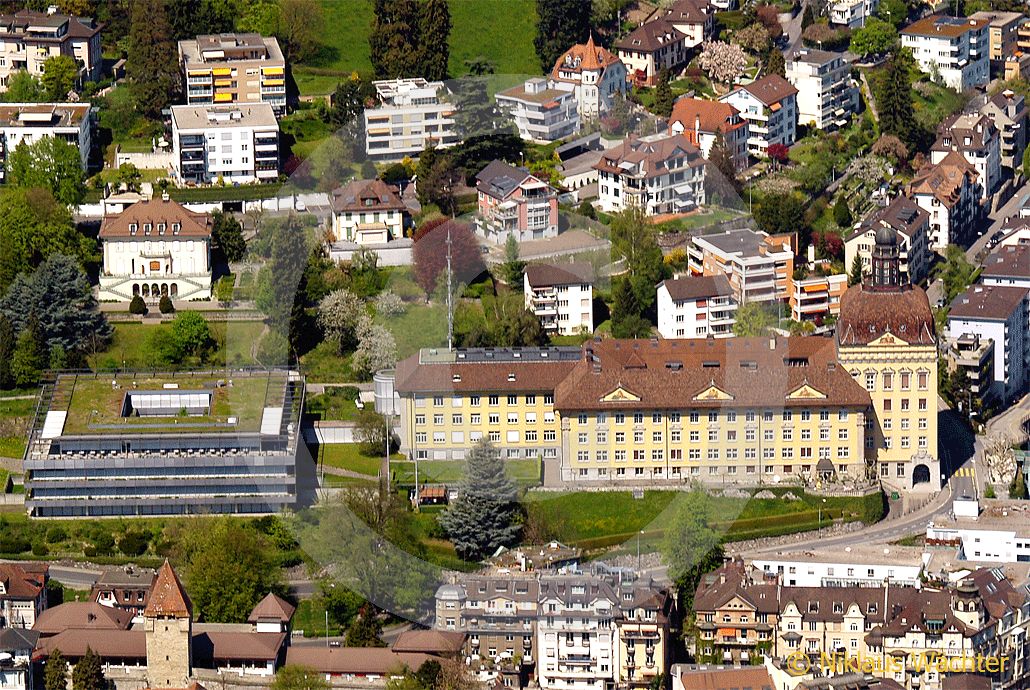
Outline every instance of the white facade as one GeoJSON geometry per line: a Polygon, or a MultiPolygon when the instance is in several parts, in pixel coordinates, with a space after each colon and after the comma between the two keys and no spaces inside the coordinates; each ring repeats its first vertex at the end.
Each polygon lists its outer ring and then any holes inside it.
{"type": "Polygon", "coordinates": [[[579,114],[583,119],[594,119],[611,108],[616,92],[625,94],[627,86],[627,70],[624,63],[607,50],[596,46],[592,34],[585,45],[576,45],[559,58],[551,74],[553,81],[567,83],[573,86],[579,114]]]}
{"type": "Polygon", "coordinates": [[[429,82],[421,78],[378,81],[374,82],[380,103],[379,107],[366,109],[364,113],[366,155],[377,161],[399,161],[406,157],[416,157],[431,144],[440,149],[454,145],[458,140],[453,114],[456,106],[446,101],[448,92],[443,82],[429,82]]]}
{"type": "Polygon", "coordinates": [[[605,151],[596,167],[599,172],[598,202],[601,210],[608,213],[617,212],[633,206],[641,207],[647,215],[684,212],[705,204],[705,166],[699,150],[683,135],[643,139],[627,139],[621,146],[605,151]]]}
{"type": "Polygon", "coordinates": [[[562,335],[574,335],[593,332],[593,299],[592,284],[588,282],[573,282],[577,276],[570,274],[566,277],[560,275],[567,272],[559,266],[529,266],[524,275],[524,295],[526,308],[537,316],[546,332],[562,335]],[[542,269],[538,275],[534,272],[533,267],[542,269]]]}
{"type": "Polygon", "coordinates": [[[991,196],[997,191],[1002,179],[1002,157],[1000,133],[989,116],[977,114],[962,114],[948,119],[939,129],[939,135],[930,152],[930,160],[932,164],[940,163],[950,151],[958,151],[976,170],[981,189],[981,203],[989,205],[991,196]]]}
{"type": "Polygon", "coordinates": [[[950,152],[939,164],[920,174],[911,184],[909,196],[921,208],[929,214],[928,246],[934,251],[943,252],[949,244],[962,241],[972,231],[974,223],[980,214],[980,186],[974,168],[958,152],[950,152]]]}
{"type": "Polygon", "coordinates": [[[0,92],[7,89],[9,79],[15,72],[23,70],[36,77],[42,77],[46,60],[59,55],[75,58],[79,70],[78,77],[81,81],[97,81],[101,78],[103,62],[101,43],[101,25],[93,19],[59,14],[57,3],[50,3],[46,13],[23,9],[12,14],[0,16],[0,92]]]}
{"type": "Polygon", "coordinates": [[[842,0],[829,5],[829,19],[832,24],[843,26],[853,30],[863,27],[867,19],[875,15],[879,5],[879,0],[842,0]]]}
{"type": "Polygon", "coordinates": [[[587,591],[588,585],[570,581],[568,586],[574,594],[583,595],[584,604],[568,605],[559,597],[541,599],[537,630],[537,644],[538,654],[537,671],[539,686],[544,689],[581,690],[606,690],[617,678],[618,656],[616,617],[618,613],[616,603],[605,597],[577,592],[576,587],[587,591]]]}
{"type": "Polygon", "coordinates": [[[993,394],[1001,401],[1006,401],[1023,393],[1026,389],[1028,368],[1030,364],[1030,322],[1028,318],[1028,302],[1026,290],[1015,286],[996,286],[975,284],[956,298],[948,315],[948,332],[950,337],[956,338],[966,335],[978,335],[982,341],[991,339],[995,345],[993,394]]]}
{"type": "Polygon", "coordinates": [[[779,144],[790,146],[795,143],[798,114],[797,109],[797,90],[784,79],[776,75],[770,75],[748,85],[738,87],[718,100],[736,108],[748,123],[748,150],[751,155],[757,157],[767,157],[769,146],[779,144]],[[761,86],[779,81],[788,86],[790,90],[778,89],[771,90],[772,97],[759,96],[761,86]]]}
{"type": "Polygon", "coordinates": [[[728,281],[717,279],[722,277],[691,276],[661,282],[657,289],[658,330],[661,337],[668,339],[681,338],[705,338],[710,335],[717,338],[732,337],[738,303],[730,292],[728,281]],[[690,289],[690,284],[697,284],[699,289],[690,289]],[[724,285],[724,289],[717,288],[719,284],[724,285]],[[715,289],[705,289],[710,286],[715,289]]]}
{"type": "Polygon", "coordinates": [[[244,184],[276,180],[279,174],[279,128],[273,107],[269,103],[251,104],[184,106],[172,106],[171,111],[174,176],[180,184],[208,184],[220,182],[244,184]]]}
{"type": "Polygon", "coordinates": [[[797,98],[798,120],[801,124],[814,123],[818,129],[833,130],[846,126],[852,114],[858,111],[859,103],[859,88],[850,75],[850,65],[843,59],[843,54],[802,48],[786,65],[786,78],[798,91],[797,98]]]}
{"type": "Polygon", "coordinates": [[[86,171],[90,156],[93,113],[90,104],[66,103],[0,103],[0,181],[4,181],[7,157],[22,143],[30,145],[46,137],[57,137],[77,147],[79,152],[82,169],[86,171]]]}
{"type": "Polygon", "coordinates": [[[528,80],[522,85],[497,93],[495,97],[498,107],[507,113],[514,123],[520,137],[525,140],[544,144],[570,137],[579,131],[580,121],[575,87],[570,83],[552,81],[537,77],[528,80]]]}
{"type": "Polygon", "coordinates": [[[924,562],[899,562],[895,560],[876,562],[866,558],[849,558],[845,553],[840,559],[783,557],[757,558],[750,560],[751,564],[765,573],[780,576],[783,586],[814,587],[878,587],[888,583],[892,585],[920,587],[920,576],[923,571],[924,562]]]}
{"type": "Polygon", "coordinates": [[[954,89],[960,91],[987,84],[990,72],[989,51],[989,25],[987,21],[934,15],[915,22],[901,31],[902,47],[910,49],[922,72],[939,77],[941,82],[954,89]]]}
{"type": "Polygon", "coordinates": [[[1030,529],[1025,525],[1015,525],[1008,527],[998,524],[998,520],[984,521],[985,525],[971,519],[970,521],[939,523],[930,522],[927,527],[925,536],[928,541],[954,543],[959,545],[961,557],[965,560],[975,562],[1000,563],[1013,563],[1023,561],[1030,561],[1030,529]]]}

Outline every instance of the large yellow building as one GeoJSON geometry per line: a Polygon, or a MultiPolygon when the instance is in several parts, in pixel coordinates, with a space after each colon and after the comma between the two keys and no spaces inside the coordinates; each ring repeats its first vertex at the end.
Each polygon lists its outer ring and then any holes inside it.
{"type": "Polygon", "coordinates": [[[840,363],[871,396],[873,409],[868,421],[865,453],[883,484],[900,489],[940,489],[942,480],[937,444],[937,349],[933,316],[925,293],[920,287],[903,284],[900,278],[900,259],[895,232],[882,227],[877,233],[872,259],[872,274],[863,285],[853,287],[845,293],[837,326],[838,356],[840,363]]]}

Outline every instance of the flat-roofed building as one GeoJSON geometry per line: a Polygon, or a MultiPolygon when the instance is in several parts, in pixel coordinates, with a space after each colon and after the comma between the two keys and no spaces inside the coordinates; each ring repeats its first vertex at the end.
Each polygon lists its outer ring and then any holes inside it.
{"type": "Polygon", "coordinates": [[[0,182],[6,181],[6,168],[9,157],[20,144],[30,145],[46,137],[56,137],[78,149],[82,170],[87,170],[91,154],[93,125],[93,113],[91,105],[87,103],[0,103],[0,182]]]}
{"type": "Polygon", "coordinates": [[[443,81],[430,82],[422,78],[382,80],[374,82],[379,103],[376,107],[364,109],[365,154],[375,161],[399,161],[407,157],[418,157],[429,145],[443,149],[459,142],[454,119],[455,105],[449,102],[449,92],[443,81]]]}
{"type": "Polygon", "coordinates": [[[885,548],[876,547],[850,546],[843,550],[837,549],[792,551],[786,546],[784,551],[771,555],[746,558],[746,562],[766,575],[778,578],[784,586],[817,587],[879,587],[888,583],[899,586],[921,586],[925,565],[930,556],[918,548],[893,546],[885,548]]]}
{"type": "Polygon", "coordinates": [[[791,56],[786,65],[786,78],[797,90],[798,123],[808,125],[813,123],[820,130],[834,131],[847,125],[853,113],[858,111],[860,101],[858,84],[851,78],[851,67],[842,53],[803,48],[791,56]]]}
{"type": "Polygon", "coordinates": [[[939,74],[941,81],[951,88],[960,91],[987,84],[990,76],[990,69],[987,21],[972,18],[931,15],[910,24],[901,30],[901,46],[910,49],[922,72],[929,74],[939,74]]]}
{"type": "Polygon", "coordinates": [[[272,106],[267,103],[246,104],[240,103],[227,105],[184,105],[171,107],[173,162],[174,176],[183,184],[240,183],[266,182],[277,179],[279,174],[279,126],[272,106]]]}
{"type": "Polygon", "coordinates": [[[51,5],[45,13],[28,9],[18,10],[12,14],[0,15],[0,51],[3,55],[0,65],[0,91],[6,91],[10,78],[15,72],[23,70],[36,77],[42,77],[46,60],[60,55],[71,57],[77,61],[78,82],[101,80],[103,64],[101,40],[102,25],[92,18],[72,16],[59,13],[56,5],[51,5]]]}
{"type": "Polygon", "coordinates": [[[237,370],[216,372],[61,374],[43,385],[37,413],[30,428],[25,462],[26,511],[36,518],[179,515],[203,513],[273,514],[297,503],[296,466],[305,380],[297,372],[286,370],[237,370]]]}
{"type": "Polygon", "coordinates": [[[1026,287],[975,284],[954,299],[948,313],[948,331],[951,338],[977,334],[982,340],[991,339],[995,344],[994,369],[994,394],[999,400],[1006,402],[1020,395],[1026,390],[1030,365],[1030,323],[1027,291],[1026,287]]]}
{"type": "Polygon", "coordinates": [[[994,383],[995,353],[995,343],[990,337],[983,337],[977,333],[965,333],[956,337],[952,337],[947,340],[948,350],[948,363],[950,371],[962,370],[968,381],[968,390],[982,402],[995,399],[996,387],[994,383]]]}
{"type": "Polygon", "coordinates": [[[875,16],[879,5],[879,0],[838,0],[830,5],[828,9],[829,19],[832,24],[846,27],[853,30],[863,27],[867,19],[875,16]]]}
{"type": "Polygon", "coordinates": [[[857,256],[860,260],[864,275],[871,271],[871,259],[877,230],[881,227],[887,227],[894,231],[900,255],[900,277],[903,281],[918,284],[926,278],[929,268],[929,249],[928,245],[929,223],[930,214],[905,196],[897,196],[884,207],[877,208],[845,235],[845,267],[850,268],[857,256]]]}
{"type": "Polygon", "coordinates": [[[521,138],[528,141],[545,144],[570,137],[579,131],[580,121],[577,98],[578,92],[573,83],[566,81],[556,81],[535,76],[521,84],[497,93],[495,97],[498,108],[507,114],[514,124],[521,138]]]}
{"type": "Polygon", "coordinates": [[[1020,169],[1028,140],[1027,126],[1030,122],[1024,96],[1008,89],[990,97],[978,112],[989,117],[1000,133],[1001,166],[1014,172],[1020,169]]]}
{"type": "Polygon", "coordinates": [[[278,117],[286,111],[285,60],[276,37],[264,37],[256,33],[223,33],[203,35],[178,42],[179,59],[185,82],[186,102],[191,105],[268,102],[278,117]]]}
{"type": "Polygon", "coordinates": [[[693,237],[687,251],[690,271],[695,274],[706,275],[725,275],[729,281],[734,297],[738,303],[751,302],[767,302],[790,299],[794,266],[793,237],[784,236],[771,236],[765,233],[748,229],[738,229],[710,235],[700,235],[693,237]]]}
{"type": "Polygon", "coordinates": [[[828,261],[819,261],[810,266],[804,276],[792,276],[790,294],[788,302],[791,312],[791,319],[798,322],[805,321],[821,321],[825,318],[839,316],[842,296],[848,288],[848,275],[844,273],[834,273],[828,261]]]}
{"type": "Polygon", "coordinates": [[[970,19],[986,22],[988,27],[989,47],[989,57],[991,70],[994,75],[999,75],[1003,73],[1006,59],[1017,52],[1018,28],[1028,19],[1023,12],[979,11],[969,15],[970,19]]]}
{"type": "Polygon", "coordinates": [[[663,281],[657,288],[658,332],[664,338],[706,338],[710,336],[718,338],[732,337],[738,303],[727,278],[723,275],[716,274],[708,276],[690,275],[663,281]]]}

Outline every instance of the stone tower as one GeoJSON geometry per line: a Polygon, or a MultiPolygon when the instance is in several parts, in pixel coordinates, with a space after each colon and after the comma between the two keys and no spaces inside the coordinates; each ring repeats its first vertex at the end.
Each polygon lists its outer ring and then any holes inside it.
{"type": "Polygon", "coordinates": [[[967,626],[974,630],[981,630],[986,622],[982,601],[978,590],[973,580],[967,579],[962,581],[955,587],[952,597],[951,606],[953,614],[967,626]]]}
{"type": "Polygon", "coordinates": [[[148,679],[151,688],[185,688],[189,686],[192,673],[192,605],[175,571],[166,560],[159,570],[149,601],[144,612],[148,679]]]}

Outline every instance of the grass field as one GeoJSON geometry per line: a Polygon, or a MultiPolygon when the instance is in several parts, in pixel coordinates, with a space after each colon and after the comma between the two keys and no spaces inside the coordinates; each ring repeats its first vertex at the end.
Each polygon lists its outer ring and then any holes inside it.
{"type": "MultiPolygon", "coordinates": [[[[26,399],[8,400],[0,399],[0,457],[10,457],[19,458],[24,455],[27,431],[35,410],[36,398],[26,399]]],[[[28,392],[34,395],[37,391],[33,390],[28,392]]]]}
{"type": "Polygon", "coordinates": [[[351,421],[357,418],[359,411],[354,401],[357,395],[357,389],[353,387],[333,387],[326,389],[324,393],[307,397],[305,407],[308,414],[322,421],[351,421]]]}
{"type": "MultiPolygon", "coordinates": [[[[461,461],[430,460],[419,463],[419,483],[443,483],[454,484],[460,481],[463,475],[465,463],[461,461]]],[[[532,459],[522,459],[520,460],[506,460],[505,465],[509,476],[518,483],[524,485],[534,485],[540,483],[540,464],[538,460],[532,459]]],[[[414,481],[414,463],[406,461],[392,463],[393,480],[399,485],[412,485],[414,481]]]]}
{"type": "Polygon", "coordinates": [[[422,303],[415,305],[409,305],[403,314],[383,320],[384,324],[393,335],[397,345],[398,359],[402,359],[418,352],[420,348],[437,347],[446,347],[447,326],[446,307],[441,304],[426,305],[422,303]]]}
{"type": "MultiPolygon", "coordinates": [[[[497,74],[537,74],[540,70],[533,43],[536,27],[535,0],[451,0],[450,9],[453,28],[450,37],[449,71],[452,77],[466,74],[465,61],[481,57],[493,62],[497,74]]],[[[370,71],[372,67],[369,56],[368,37],[373,17],[371,0],[321,0],[325,25],[333,29],[323,33],[325,43],[319,55],[294,68],[294,74],[301,93],[305,95],[318,95],[330,93],[340,79],[354,71],[370,71]]]]}
{"type": "MultiPolygon", "coordinates": [[[[153,366],[148,340],[151,333],[157,330],[170,328],[169,324],[114,323],[114,336],[107,349],[87,358],[92,370],[109,370],[117,368],[138,369],[153,366]]],[[[209,320],[209,328],[216,345],[205,362],[209,366],[242,366],[256,364],[250,350],[264,328],[264,323],[257,321],[237,321],[229,322],[209,320]]]]}
{"type": "MultiPolygon", "coordinates": [[[[382,461],[382,456],[372,457],[362,454],[359,444],[349,443],[347,444],[327,444],[320,446],[317,450],[321,462],[330,467],[347,470],[368,476],[372,478],[377,477],[382,461]]],[[[392,458],[395,462],[402,460],[404,456],[395,453],[392,458]]]]}

